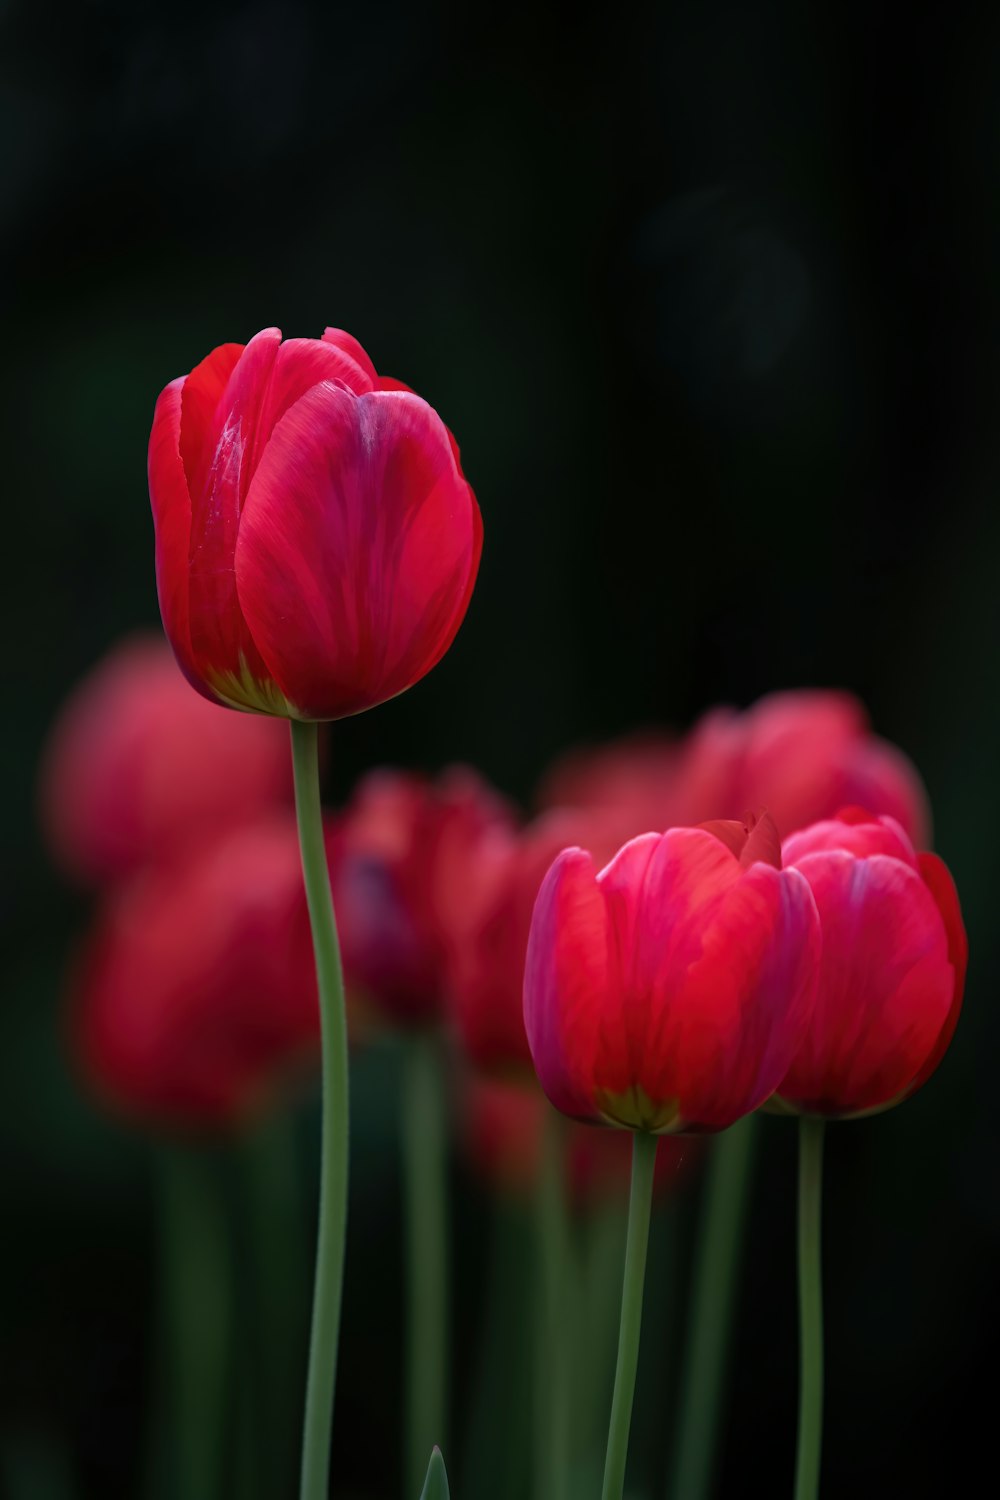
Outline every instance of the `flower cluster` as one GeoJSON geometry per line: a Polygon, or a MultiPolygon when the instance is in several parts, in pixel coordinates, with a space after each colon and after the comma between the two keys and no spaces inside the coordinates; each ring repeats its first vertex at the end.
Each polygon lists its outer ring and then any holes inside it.
{"type": "MultiPolygon", "coordinates": [[[[939,1062],[957,1018],[966,957],[955,888],[938,857],[913,851],[927,818],[920,780],[901,754],[864,733],[861,707],[842,695],[787,694],[725,719],[731,755],[742,722],[740,794],[759,805],[793,754],[799,807],[816,820],[780,842],[772,818],[690,823],[706,807],[694,765],[706,746],[705,721],[669,750],[630,740],[573,758],[542,781],[542,800],[559,804],[526,821],[474,771],[455,767],[437,780],[385,769],[365,777],[345,807],[327,818],[327,849],[349,987],[359,1009],[398,1027],[445,1025],[473,1069],[517,1090],[537,1075],[555,1105],[581,1120],[664,1132],[718,1130],[760,1105],[846,1116],[883,1108],[917,1088],[939,1062]],[[845,760],[883,768],[881,789],[868,784],[874,812],[838,811],[845,760]],[[672,802],[688,818],[664,832],[647,831],[658,810],[672,802]],[[831,755],[830,723],[853,726],[851,745],[831,755]]],[[[54,854],[68,870],[103,888],[105,898],[75,970],[74,1029],[87,1070],[103,1094],[156,1117],[237,1117],[292,1061],[315,1053],[318,1026],[284,739],[272,721],[215,713],[184,686],[161,642],[133,637],[111,653],[78,688],[54,729],[42,773],[42,813],[54,854]]]]}
{"type": "MultiPolygon", "coordinates": [[[[278,1098],[291,1075],[324,1059],[324,1142],[316,1305],[303,1451],[302,1496],[320,1500],[326,1486],[348,1198],[348,1062],[341,961],[354,1014],[408,1039],[404,1142],[414,1274],[410,1379],[415,1484],[445,1417],[443,1365],[426,1309],[444,1307],[443,1271],[428,1251],[428,1203],[444,1218],[444,1104],[457,1094],[467,1157],[499,1189],[542,1198],[547,1364],[536,1373],[540,1412],[566,1377],[567,1233],[558,1208],[562,1190],[583,1219],[624,1185],[633,1162],[622,1320],[604,1496],[622,1496],[650,1198],[693,1154],[680,1138],[717,1134],[760,1109],[803,1117],[803,1263],[804,1307],[818,1262],[819,1121],[870,1115],[903,1101],[930,1077],[947,1051],[961,1007],[968,950],[954,882],[930,844],[931,815],[920,777],[900,750],[873,735],[863,707],[845,692],[774,693],[747,709],[713,708],[682,738],[657,733],[568,754],[542,776],[533,814],[523,814],[468,766],[434,778],[383,767],[364,776],[343,808],[321,815],[315,724],[368,710],[416,684],[446,653],[468,609],[483,544],[480,512],[449,427],[413,390],[382,375],[350,334],[286,340],[269,328],[244,345],[226,343],[160,394],[148,450],[158,592],[166,635],[192,695],[159,640],[125,641],[80,685],[55,728],[41,774],[42,818],[57,862],[99,892],[99,908],[73,968],[69,1009],[75,1051],[91,1087],[121,1110],[162,1127],[235,1127],[278,1098]],[[290,719],[296,808],[279,725],[290,719]]],[[[804,1398],[797,1494],[814,1496],[818,1477],[817,1385],[804,1398]]],[[[557,1493],[561,1459],[539,1479],[539,1493],[557,1493]]]]}
{"type": "Polygon", "coordinates": [[[235,1124],[256,1112],[285,1078],[315,1063],[319,1018],[291,792],[286,733],[272,720],[222,714],[189,690],[162,639],[135,635],[114,648],[77,687],[53,728],[40,775],[40,812],[53,856],[69,875],[97,890],[97,908],[71,968],[69,1024],[78,1066],[95,1091],[117,1111],[164,1126],[197,1131],[235,1124]]]}

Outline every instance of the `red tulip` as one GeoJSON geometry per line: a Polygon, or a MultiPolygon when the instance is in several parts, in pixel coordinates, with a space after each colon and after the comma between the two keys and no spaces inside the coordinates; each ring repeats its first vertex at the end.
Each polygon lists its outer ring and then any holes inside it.
{"type": "Polygon", "coordinates": [[[652,1132],[722,1130],[766,1101],[784,1076],[804,1034],[815,996],[820,940],[815,906],[805,878],[796,870],[781,870],[775,828],[766,815],[759,823],[673,829],[632,839],[600,873],[591,855],[579,849],[564,850],[546,876],[535,908],[527,954],[524,995],[525,1024],[535,1067],[545,1092],[557,1109],[581,1119],[652,1132]]]}
{"type": "Polygon", "coordinates": [[[508,839],[512,821],[504,802],[473,772],[456,767],[434,784],[419,775],[389,771],[373,772],[361,782],[349,806],[335,823],[330,840],[331,877],[347,983],[387,1018],[403,1025],[424,1025],[437,1019],[443,1011],[452,956],[478,901],[478,884],[490,863],[489,846],[508,839]]]}
{"type": "Polygon", "coordinates": [[[863,706],[847,693],[802,690],[777,693],[762,698],[743,713],[725,707],[711,710],[680,743],[654,737],[621,742],[587,754],[578,752],[557,766],[542,789],[547,804],[620,807],[651,828],[694,823],[713,817],[739,817],[748,808],[765,806],[783,835],[833,814],[847,803],[860,803],[895,817],[919,846],[928,841],[930,824],[927,797],[916,769],[899,749],[871,734],[863,706]]]}
{"type": "Polygon", "coordinates": [[[379,376],[361,346],[345,332],[328,329],[322,339],[281,339],[280,331],[268,328],[244,345],[225,344],[164,390],[157,402],[149,448],[149,480],[156,535],[157,582],[164,624],[179,663],[192,684],[207,697],[229,706],[305,720],[335,719],[358,712],[399,694],[426,674],[447,651],[464,616],[478,569],[482,531],[477,503],[462,473],[455,441],[432,407],[399,383],[379,376]]]}
{"type": "Polygon", "coordinates": [[[584,841],[596,854],[601,863],[610,858],[624,838],[622,819],[588,811],[559,811],[541,816],[530,826],[479,849],[477,857],[479,892],[460,942],[456,944],[450,975],[450,992],[452,1014],[465,1055],[477,1066],[491,1072],[524,1072],[531,1077],[532,1062],[524,1022],[523,998],[525,958],[534,907],[544,876],[561,850],[584,841]]]}
{"type": "MultiPolygon", "coordinates": [[[[530,1084],[513,1084],[474,1074],[467,1079],[463,1099],[462,1125],[465,1144],[473,1166],[491,1185],[507,1195],[524,1198],[532,1195],[538,1175],[545,1115],[550,1107],[537,1087],[530,1084]]],[[[618,1130],[594,1130],[584,1126],[567,1126],[566,1151],[567,1178],[573,1201],[584,1210],[611,1197],[627,1198],[630,1178],[631,1152],[628,1137],[618,1130]]],[[[655,1186],[661,1193],[669,1190],[697,1154],[695,1141],[670,1140],[661,1142],[656,1161],[655,1186]]]]}
{"type": "Polygon", "coordinates": [[[266,721],[218,714],[190,691],[178,673],[168,645],[159,637],[136,636],[117,645],[79,684],[54,725],[45,754],[40,781],[40,811],[48,842],[58,863],[73,876],[92,883],[118,879],[146,863],[171,857],[291,798],[291,772],[286,730],[266,721]]]}
{"type": "Polygon", "coordinates": [[[289,1071],[318,1054],[319,1018],[305,898],[294,817],[279,813],[231,833],[171,870],[149,870],[113,894],[85,949],[74,983],[71,1036],[80,1065],[91,1086],[118,1110],[158,1123],[197,1127],[230,1125],[260,1107],[289,1071]]]}
{"type": "Polygon", "coordinates": [[[726,709],[714,710],[695,726],[688,743],[681,789],[683,796],[711,804],[717,814],[730,816],[747,806],[766,806],[783,836],[831,815],[846,804],[860,803],[897,818],[917,844],[928,840],[930,819],[926,794],[916,770],[899,749],[871,734],[863,706],[847,693],[798,691],[770,694],[741,715],[726,709]]]}
{"type": "Polygon", "coordinates": [[[784,846],[785,863],[807,878],[818,908],[824,938],[817,1003],[801,1044],[779,1088],[776,1104],[795,1111],[828,1116],[849,1116],[875,1112],[899,1102],[925,1082],[941,1060],[955,1030],[962,999],[967,958],[967,942],[954,883],[943,861],[931,854],[918,855],[897,821],[850,810],[792,836],[784,846]]]}

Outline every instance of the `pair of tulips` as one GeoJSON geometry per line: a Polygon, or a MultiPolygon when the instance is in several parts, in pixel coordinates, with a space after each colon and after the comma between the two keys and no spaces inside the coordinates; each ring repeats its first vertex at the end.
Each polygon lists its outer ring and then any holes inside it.
{"type": "MultiPolygon", "coordinates": [[[[917,1088],[939,1063],[955,1026],[965,970],[965,938],[953,883],[939,859],[917,853],[896,821],[853,809],[780,842],[767,814],[632,838],[600,871],[584,849],[560,853],[544,881],[533,914],[524,985],[524,1025],[538,1077],[554,1106],[576,1118],[635,1131],[636,1147],[618,1370],[605,1479],[605,1500],[621,1497],[636,1352],[648,1202],[656,1138],[664,1132],[719,1131],[766,1103],[811,1117],[854,1116],[886,1108],[917,1088]]],[[[342,983],[322,836],[316,770],[316,723],[368,709],[415,684],[445,654],[464,616],[476,577],[482,538],[480,514],[451,434],[430,406],[398,382],[381,377],[355,339],[335,329],[319,340],[287,340],[269,329],[244,346],[225,345],[164,391],[156,408],[148,462],[163,622],[180,666],[199,692],[225,706],[290,718],[301,845],[323,1017],[325,1097],[320,1237],[303,1463],[303,1500],[326,1495],[346,1210],[348,1081],[342,983]]],[[[799,1496],[815,1494],[819,1414],[807,1410],[800,1434],[799,1496]]]]}

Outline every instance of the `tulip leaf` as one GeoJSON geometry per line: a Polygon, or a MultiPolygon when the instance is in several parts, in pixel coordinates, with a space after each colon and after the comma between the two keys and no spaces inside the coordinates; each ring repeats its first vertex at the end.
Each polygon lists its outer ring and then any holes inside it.
{"type": "Polygon", "coordinates": [[[432,1452],[423,1489],[420,1500],[450,1500],[450,1491],[444,1462],[440,1449],[435,1446],[432,1452]]]}

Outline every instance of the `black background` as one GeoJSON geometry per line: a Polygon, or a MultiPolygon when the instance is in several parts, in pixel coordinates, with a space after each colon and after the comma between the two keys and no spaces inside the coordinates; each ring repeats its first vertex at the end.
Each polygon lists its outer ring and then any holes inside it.
{"type": "MultiPolygon", "coordinates": [[[[849,686],[923,770],[934,806],[937,847],[956,872],[973,944],[967,1007],[949,1058],[925,1092],[888,1117],[831,1131],[827,1195],[828,1495],[948,1495],[965,1465],[993,1454],[982,1369],[997,1342],[992,1300],[1000,1254],[996,881],[1000,724],[996,705],[1000,327],[1000,14],[990,8],[715,3],[580,10],[259,0],[249,4],[54,1],[0,9],[4,727],[0,750],[6,797],[0,903],[6,950],[0,1027],[2,1210],[0,1441],[30,1432],[66,1451],[83,1497],[134,1494],[153,1270],[145,1151],[80,1098],[56,1042],[60,971],[87,909],[48,870],[33,818],[35,760],[47,726],[73,680],[127,627],[157,620],[144,453],[155,394],[215,345],[274,323],[297,335],[337,323],[360,336],[377,365],[425,394],[457,434],[486,522],[483,569],[467,622],[446,661],[414,692],[332,733],[330,794],[338,799],[368,764],[470,761],[523,800],[552,755],[569,744],[656,722],[683,725],[717,699],[743,704],[774,686],[849,686]]],[[[794,1417],[793,1132],[766,1122],[720,1494],[787,1493],[794,1417]]],[[[342,1472],[359,1496],[393,1493],[398,1315],[395,1290],[393,1195],[368,1183],[353,1234],[369,1251],[354,1258],[338,1422],[342,1472]]],[[[475,1306],[478,1198],[465,1186],[458,1295],[475,1306]]],[[[392,1090],[382,1077],[361,1127],[371,1159],[392,1133],[392,1090]]]]}

